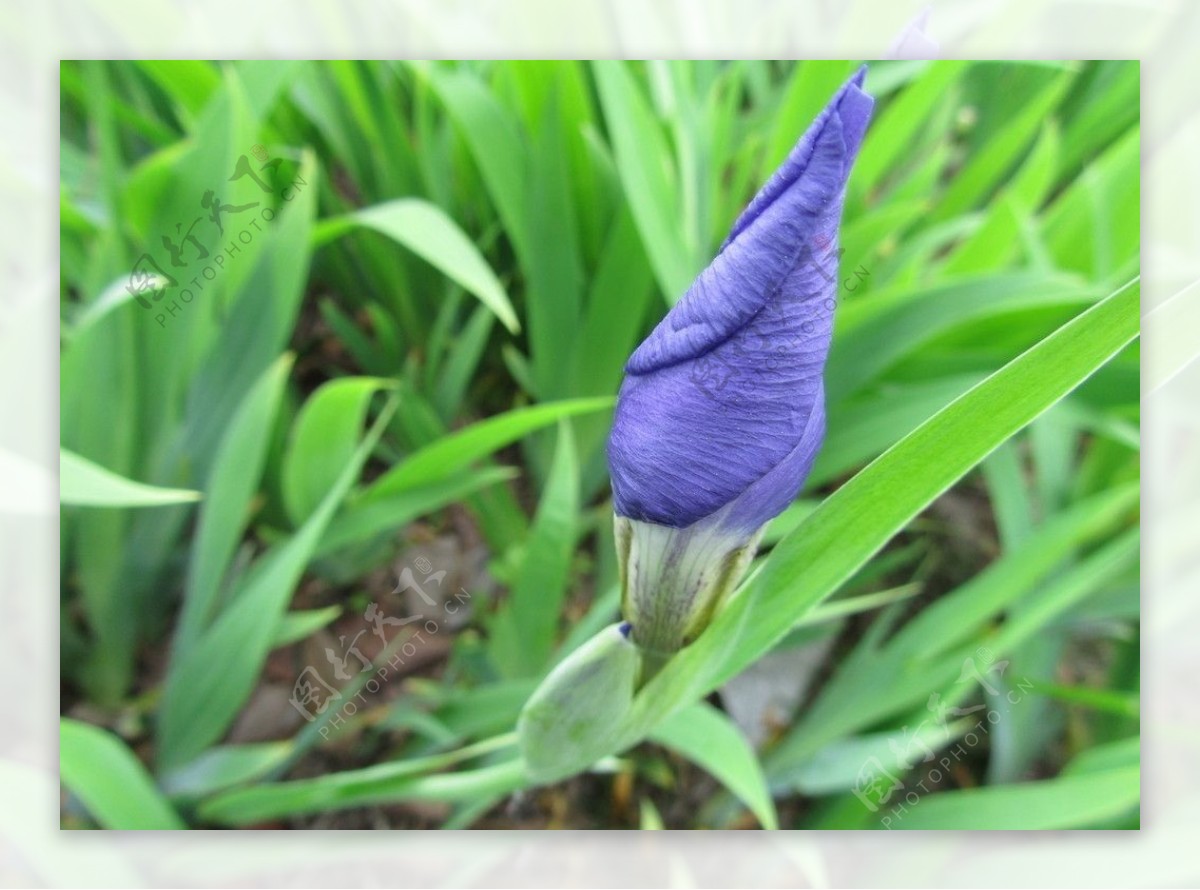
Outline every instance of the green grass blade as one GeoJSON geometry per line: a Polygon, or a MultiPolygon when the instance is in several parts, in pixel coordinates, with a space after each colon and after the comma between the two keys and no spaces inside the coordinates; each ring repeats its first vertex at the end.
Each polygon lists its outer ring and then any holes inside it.
{"type": "Polygon", "coordinates": [[[470,149],[471,155],[493,199],[498,214],[524,266],[534,261],[532,253],[535,247],[528,224],[528,149],[510,112],[503,107],[481,79],[464,69],[450,71],[437,66],[423,65],[418,68],[418,76],[427,79],[470,149]]]}
{"type": "Polygon", "coordinates": [[[141,60],[136,64],[157,83],[186,118],[194,118],[204,109],[214,91],[220,86],[221,77],[213,63],[201,60],[141,60]]]}
{"type": "Polygon", "coordinates": [[[292,592],[311,558],[333,514],[360,475],[364,464],[390,417],[394,403],[381,415],[316,511],[295,534],[265,556],[231,604],[193,645],[170,663],[160,718],[158,756],[163,768],[177,768],[197,756],[223,735],[252,691],[292,592]]]}
{"type": "MultiPolygon", "coordinates": [[[[261,250],[252,263],[249,257],[239,257],[240,263],[229,263],[229,278],[243,274],[243,283],[230,291],[232,302],[207,353],[188,381],[187,414],[173,444],[177,450],[194,456],[194,472],[206,475],[218,442],[248,389],[285,350],[295,327],[308,279],[310,255],[309,234],[316,208],[318,170],[315,156],[307,151],[301,153],[299,168],[294,177],[294,188],[291,201],[283,206],[262,237],[254,238],[246,250],[261,250]]],[[[217,306],[194,307],[193,312],[216,314],[217,306]]]]}
{"type": "Polygon", "coordinates": [[[511,333],[518,333],[521,327],[515,311],[501,283],[471,240],[445,211],[430,202],[414,198],[403,198],[361,210],[349,215],[324,221],[313,230],[313,244],[319,247],[360,226],[380,232],[418,255],[475,296],[492,311],[511,333]]]}
{"type": "MultiPolygon", "coordinates": [[[[955,82],[970,63],[959,61],[948,61],[929,66],[910,88],[905,90],[887,104],[872,125],[855,164],[853,176],[856,187],[868,192],[879,186],[886,175],[901,166],[925,122],[946,99],[955,82]]],[[[808,121],[818,111],[837,87],[835,82],[811,112],[808,121]]],[[[870,73],[865,86],[872,92],[872,77],[870,73]]]]}
{"type": "Polygon", "coordinates": [[[916,728],[907,748],[897,749],[895,743],[903,732],[884,732],[839,739],[821,748],[803,763],[796,766],[777,784],[810,795],[823,795],[850,790],[859,784],[863,765],[875,760],[891,773],[896,774],[910,768],[923,756],[924,750],[937,750],[974,725],[969,720],[941,725],[923,723],[916,728]]]}
{"type": "Polygon", "coordinates": [[[327,381],[308,398],[296,420],[282,466],[282,486],[285,506],[293,523],[299,527],[314,511],[335,483],[342,469],[353,457],[372,396],[389,382],[376,378],[352,377],[327,381]]]}
{"type": "Polygon", "coordinates": [[[474,461],[482,458],[534,431],[567,417],[612,408],[612,397],[598,397],[562,401],[515,409],[472,425],[451,435],[441,438],[411,455],[369,487],[364,495],[364,501],[371,501],[403,491],[413,486],[444,479],[460,471],[474,461]]]}
{"type": "Polygon", "coordinates": [[[662,292],[670,304],[683,296],[699,269],[697,257],[689,255],[679,223],[682,211],[678,197],[678,185],[665,139],[645,97],[632,76],[627,63],[622,61],[601,61],[594,64],[598,88],[616,158],[617,167],[646,251],[662,292]]]}
{"type": "Polygon", "coordinates": [[[293,747],[290,740],[214,747],[180,769],[169,773],[163,779],[163,786],[172,798],[193,799],[209,796],[233,786],[260,779],[285,761],[293,747]]]}
{"type": "Polygon", "coordinates": [[[944,221],[973,207],[985,199],[998,182],[1009,172],[1035,137],[1046,119],[1065,94],[1076,75],[1069,71],[1061,74],[1023,103],[1015,117],[994,127],[989,138],[951,182],[932,214],[931,222],[944,221]]]}
{"type": "Polygon", "coordinates": [[[146,769],[120,739],[110,733],[89,724],[65,718],[60,721],[60,766],[63,784],[80,799],[96,821],[107,829],[132,830],[185,829],[186,825],[156,787],[146,769]]]}
{"type": "Polygon", "coordinates": [[[217,610],[219,587],[250,519],[250,503],[260,483],[271,431],[292,365],[292,356],[286,355],[279,358],[248,391],[219,444],[206,487],[207,498],[201,510],[186,580],[184,602],[176,632],[176,651],[185,651],[205,629],[217,610]]]}
{"type": "Polygon", "coordinates": [[[253,823],[284,816],[384,803],[411,801],[467,801],[485,794],[508,793],[525,784],[519,758],[473,769],[448,773],[432,772],[513,745],[514,737],[508,734],[451,753],[390,763],[303,780],[235,789],[215,797],[198,808],[201,818],[208,821],[235,825],[253,823]]]}
{"type": "Polygon", "coordinates": [[[497,616],[491,639],[491,654],[505,678],[536,674],[546,665],[554,648],[576,540],[579,515],[579,468],[574,437],[567,421],[560,421],[558,440],[550,473],[515,580],[504,608],[497,616]]]}
{"type": "Polygon", "coordinates": [[[963,325],[1003,313],[1042,307],[1080,307],[1095,301],[1095,289],[1070,276],[1036,273],[1015,273],[1002,276],[986,276],[943,284],[907,294],[901,293],[890,299],[878,296],[874,300],[846,307],[843,320],[845,324],[832,346],[827,374],[826,393],[831,403],[836,403],[939,334],[963,325]]]}
{"type": "Polygon", "coordinates": [[[751,810],[764,828],[774,830],[778,828],[778,817],[762,769],[747,739],[728,717],[707,703],[700,702],[673,715],[651,733],[651,739],[673,749],[702,767],[718,779],[751,810]]]}
{"type": "Polygon", "coordinates": [[[881,818],[881,825],[890,829],[921,830],[1049,830],[1086,828],[1124,814],[1136,807],[1140,797],[1140,769],[1135,766],[1070,777],[1005,786],[939,793],[925,797],[903,814],[895,815],[885,809],[881,818]]]}
{"type": "Polygon", "coordinates": [[[563,385],[569,381],[572,358],[570,337],[565,334],[579,327],[584,275],[578,235],[577,212],[573,206],[567,152],[562,139],[558,97],[555,93],[548,101],[541,133],[530,147],[538,172],[531,183],[528,222],[537,250],[523,265],[528,284],[525,303],[533,374],[538,396],[544,400],[570,394],[563,385]]]}
{"type": "Polygon", "coordinates": [[[65,505],[100,507],[148,507],[193,502],[203,497],[200,491],[157,487],[131,480],[110,471],[66,449],[60,449],[60,501],[65,505]]]}
{"type": "Polygon", "coordinates": [[[1032,691],[1036,694],[1074,705],[1136,719],[1140,713],[1140,697],[1135,693],[1117,692],[1082,686],[1070,686],[1041,682],[1034,682],[1032,691]]]}
{"type": "MultiPolygon", "coordinates": [[[[1035,592],[1056,603],[1069,603],[1098,589],[1105,574],[1131,563],[1130,542],[1121,538],[1103,547],[1073,570],[1043,581],[1054,567],[1070,557],[1072,549],[1112,524],[1112,519],[1092,528],[1078,526],[1083,516],[1074,517],[1075,529],[1067,525],[1046,537],[1053,547],[1039,541],[993,564],[985,574],[965,583],[903,628],[883,645],[866,637],[838,669],[800,721],[766,758],[767,772],[773,783],[807,768],[817,751],[826,744],[927,703],[930,689],[938,689],[960,676],[954,692],[961,698],[974,687],[960,681],[964,655],[972,655],[981,642],[991,651],[1010,655],[1015,648],[1049,629],[1051,613],[1038,623],[1005,624],[999,634],[985,635],[986,626],[1009,604],[1035,592]],[[1021,561],[1026,557],[1041,563],[1028,572],[1021,561]],[[1064,540],[1061,533],[1070,530],[1075,538],[1064,540]]],[[[871,630],[882,632],[887,623],[879,621],[871,630]]]]}
{"type": "Polygon", "coordinates": [[[366,500],[358,499],[344,509],[333,521],[317,549],[317,556],[329,555],[341,548],[353,545],[385,532],[393,532],[405,524],[482,490],[512,479],[517,475],[517,470],[505,467],[485,467],[475,471],[461,472],[452,477],[414,485],[386,496],[366,500]]]}
{"type": "Polygon", "coordinates": [[[343,613],[343,607],[337,604],[318,609],[290,611],[282,616],[271,643],[272,648],[287,646],[308,638],[337,619],[343,613]]]}

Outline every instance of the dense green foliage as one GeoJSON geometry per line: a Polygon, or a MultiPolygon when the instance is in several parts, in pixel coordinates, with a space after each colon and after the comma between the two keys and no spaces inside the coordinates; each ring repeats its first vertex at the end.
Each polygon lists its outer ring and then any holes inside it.
{"type": "MultiPolygon", "coordinates": [[[[522,706],[550,668],[616,618],[616,574],[603,447],[624,359],[713,254],[737,213],[857,62],[69,63],[61,66],[62,582],[63,781],[73,794],[66,819],[116,828],[246,825],[368,805],[436,802],[432,825],[498,824],[497,804],[528,785],[513,730],[522,706]],[[326,686],[279,731],[258,740],[234,728],[264,708],[263,688],[300,689],[309,666],[326,686]],[[486,553],[486,575],[413,555],[431,539],[486,553]],[[384,618],[371,660],[392,675],[361,671],[338,637],[372,639],[372,615],[384,618]],[[335,681],[334,653],[352,670],[335,681]]],[[[574,780],[565,825],[602,827],[716,827],[757,822],[787,828],[1134,827],[1138,808],[1139,86],[1137,63],[874,62],[867,79],[878,106],[847,192],[837,324],[828,372],[829,436],[803,497],[770,526],[756,568],[709,630],[638,694],[589,777],[574,780]],[[755,750],[709,694],[769,653],[813,651],[816,676],[800,709],[755,750]]]]}

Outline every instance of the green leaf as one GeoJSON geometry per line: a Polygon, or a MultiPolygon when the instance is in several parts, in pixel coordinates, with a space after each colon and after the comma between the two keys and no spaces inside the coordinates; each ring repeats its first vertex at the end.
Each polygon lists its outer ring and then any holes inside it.
{"type": "Polygon", "coordinates": [[[989,210],[976,229],[955,248],[940,269],[940,275],[949,278],[987,273],[1004,268],[1010,263],[1020,244],[1019,235],[1022,223],[1021,210],[1013,199],[1006,194],[1001,194],[991,204],[989,210]]]}
{"type": "Polygon", "coordinates": [[[188,386],[186,419],[176,432],[175,448],[195,457],[195,471],[203,476],[208,472],[219,441],[225,434],[246,393],[285,350],[293,334],[308,281],[311,252],[308,247],[319,187],[316,157],[307,149],[300,153],[300,165],[292,180],[292,200],[281,208],[263,237],[256,237],[241,251],[258,251],[228,265],[229,306],[209,306],[206,313],[219,323],[208,351],[193,372],[185,376],[188,386]]]}
{"type": "Polygon", "coordinates": [[[571,428],[566,421],[560,421],[558,441],[550,473],[516,577],[503,610],[497,614],[491,640],[491,652],[497,665],[506,677],[536,674],[545,666],[554,647],[576,541],[580,497],[578,460],[571,428]]]}
{"type": "Polygon", "coordinates": [[[1140,130],[1136,126],[1127,132],[1100,157],[1090,164],[1054,202],[1041,219],[1048,251],[1060,267],[1103,278],[1113,275],[1128,261],[1136,261],[1140,244],[1140,163],[1141,153],[1140,130]]]}
{"type": "Polygon", "coordinates": [[[434,401],[442,418],[448,421],[461,414],[465,396],[477,372],[494,325],[494,318],[485,307],[480,306],[471,314],[440,368],[434,388],[434,401]]]}
{"type": "Polygon", "coordinates": [[[221,78],[216,67],[212,62],[196,60],[142,60],[137,63],[138,67],[147,74],[159,85],[178,108],[193,117],[201,112],[216,89],[220,86],[221,78]]]}
{"type": "Polygon", "coordinates": [[[206,486],[207,498],[202,508],[188,569],[183,607],[176,633],[176,650],[186,649],[208,625],[218,607],[220,582],[227,572],[237,546],[250,520],[250,503],[260,483],[271,432],[292,364],[292,358],[289,354],[281,357],[267,369],[246,394],[218,446],[206,486]]]}
{"type": "Polygon", "coordinates": [[[389,382],[376,378],[351,377],[328,381],[318,388],[305,403],[295,423],[282,468],[282,487],[285,505],[293,522],[299,525],[313,512],[336,481],[342,469],[353,456],[372,395],[389,382]]]}
{"type": "Polygon", "coordinates": [[[313,232],[314,245],[319,247],[358,226],[374,229],[414,252],[478,298],[514,334],[520,332],[520,323],[504,288],[473,242],[446,212],[428,201],[414,198],[402,198],[361,210],[347,216],[324,221],[313,232]]]}
{"type": "Polygon", "coordinates": [[[151,486],[122,477],[66,449],[60,449],[60,497],[62,504],[99,507],[148,507],[192,502],[200,499],[203,495],[199,491],[151,486]]]}
{"type": "Polygon", "coordinates": [[[316,511],[297,532],[266,554],[255,566],[230,604],[195,643],[170,661],[159,724],[158,758],[164,768],[177,768],[192,760],[223,735],[254,687],[291,594],[311,558],[333,514],[359,476],[365,461],[394,411],[394,401],[387,406],[316,511]]]}
{"type": "Polygon", "coordinates": [[[585,391],[599,393],[612,392],[617,388],[624,363],[635,346],[635,339],[647,312],[652,292],[653,279],[638,237],[633,218],[627,209],[619,214],[610,231],[589,289],[586,314],[582,327],[575,335],[574,350],[577,360],[573,374],[575,387],[588,387],[585,391]]]}
{"type": "Polygon", "coordinates": [[[610,60],[593,63],[606,122],[614,148],[618,170],[648,257],[665,298],[670,304],[682,297],[700,268],[700,258],[689,255],[680,226],[679,185],[663,134],[643,94],[632,77],[627,62],[610,60]]]}
{"type": "Polygon", "coordinates": [[[157,788],[143,765],[117,736],[94,726],[63,717],[60,721],[60,766],[63,784],[81,800],[95,820],[106,828],[120,830],[138,830],[185,829],[186,825],[157,788]]]}
{"type": "Polygon", "coordinates": [[[164,788],[174,798],[197,798],[207,796],[233,786],[260,779],[274,769],[283,765],[294,749],[291,740],[214,747],[179,769],[168,773],[163,779],[164,788]]]}
{"type": "Polygon", "coordinates": [[[967,323],[1002,313],[1041,307],[1077,308],[1091,304],[1098,295],[1095,289],[1072,276],[1037,273],[1012,273],[1001,276],[984,276],[941,284],[933,288],[898,293],[890,297],[878,295],[872,300],[846,307],[839,319],[840,331],[832,346],[827,373],[826,392],[832,404],[851,394],[938,334],[967,323]]]}
{"type": "Polygon", "coordinates": [[[987,485],[1002,550],[1006,553],[1026,539],[1033,530],[1035,522],[1035,513],[1024,478],[1024,471],[1016,443],[1011,441],[998,448],[983,464],[983,475],[987,485]]]}
{"type": "Polygon", "coordinates": [[[415,519],[438,510],[474,493],[510,480],[518,476],[515,469],[504,467],[485,467],[478,470],[460,472],[458,476],[409,487],[390,495],[369,499],[356,499],[336,516],[317,548],[317,556],[325,556],[344,547],[350,546],[387,532],[396,530],[415,519]]]}
{"type": "Polygon", "coordinates": [[[474,424],[462,430],[439,439],[411,455],[371,485],[364,494],[364,500],[371,501],[403,491],[416,485],[444,479],[457,473],[474,461],[480,459],[534,431],[566,417],[611,408],[614,401],[610,396],[560,401],[516,409],[474,424]]]}
{"type": "Polygon", "coordinates": [[[1055,830],[1087,827],[1124,814],[1137,807],[1140,797],[1140,769],[1134,766],[1023,784],[937,793],[923,798],[903,814],[895,815],[885,808],[880,822],[889,829],[922,830],[1055,830]]]}
{"type": "MultiPolygon", "coordinates": [[[[773,110],[773,119],[761,175],[767,176],[780,166],[795,145],[836,91],[858,67],[858,63],[851,61],[806,60],[798,63],[777,108],[773,110]]],[[[871,86],[869,79],[866,85],[870,92],[871,86]]]]}
{"type": "Polygon", "coordinates": [[[1042,131],[1037,142],[1005,190],[1005,194],[1010,197],[1025,211],[1031,213],[1037,210],[1053,186],[1058,168],[1062,142],[1057,122],[1052,119],[1043,124],[1042,131]]]}
{"type": "Polygon", "coordinates": [[[1073,758],[1062,770],[1061,776],[1071,776],[1135,766],[1140,763],[1140,738],[1136,736],[1100,745],[1089,749],[1073,758]]]}
{"type": "Polygon", "coordinates": [[[807,795],[826,795],[853,789],[861,782],[863,766],[877,761],[888,773],[898,774],[910,768],[924,756],[926,750],[936,751],[974,725],[971,721],[964,720],[953,724],[941,724],[923,720],[908,737],[903,730],[843,738],[826,745],[788,772],[780,785],[807,795]],[[905,745],[897,744],[902,739],[905,745]]]}
{"type": "Polygon", "coordinates": [[[889,623],[881,618],[837,668],[798,722],[764,759],[771,784],[787,783],[795,773],[805,773],[816,754],[836,740],[928,703],[929,693],[954,682],[949,695],[961,699],[975,687],[960,676],[965,656],[973,658],[981,640],[989,651],[1005,654],[1043,632],[1066,607],[1096,589],[1109,577],[1136,558],[1136,536],[1108,543],[1065,572],[1053,574],[1054,569],[1069,561],[1074,552],[1107,532],[1137,503],[1135,486],[1116,497],[1107,492],[1083,502],[1045,526],[1043,532],[935,602],[883,642],[889,623]],[[999,632],[984,636],[987,628],[1009,606],[1035,593],[1049,604],[1034,621],[1006,620],[999,632]]]}
{"type": "Polygon", "coordinates": [[[87,303],[69,324],[64,319],[63,327],[63,340],[70,340],[81,337],[108,315],[136,298],[136,294],[130,291],[128,276],[115,280],[94,299],[87,303]]]}
{"type": "Polygon", "coordinates": [[[533,681],[526,679],[513,681],[502,681],[467,689],[444,688],[439,690],[436,711],[437,718],[451,731],[463,737],[479,738],[505,731],[514,725],[522,707],[528,699],[535,686],[533,681]]]}
{"type": "Polygon", "coordinates": [[[273,648],[283,647],[306,639],[338,618],[342,612],[342,607],[337,604],[319,609],[287,612],[281,619],[271,644],[273,648]]]}
{"type": "MultiPolygon", "coordinates": [[[[864,141],[852,175],[856,187],[868,192],[880,185],[885,175],[894,172],[908,161],[908,156],[925,123],[953,92],[954,86],[969,63],[960,61],[943,61],[928,65],[910,87],[902,91],[886,105],[870,126],[869,135],[864,141]]],[[[873,76],[869,71],[865,84],[867,91],[873,93],[873,76]]],[[[830,89],[813,112],[819,111],[834,90],[830,89]]]]}
{"type": "Polygon", "coordinates": [[[229,824],[248,824],[284,816],[377,804],[419,801],[463,802],[483,796],[508,794],[525,784],[519,759],[511,759],[474,769],[448,773],[433,773],[460,762],[509,747],[513,741],[511,734],[494,738],[450,753],[380,764],[362,769],[330,774],[311,779],[234,789],[218,795],[200,806],[199,815],[203,820],[229,824]]]}
{"type": "Polygon", "coordinates": [[[1120,692],[1081,686],[1070,686],[1034,681],[1032,691],[1043,696],[1085,708],[1093,709],[1136,719],[1140,712],[1140,697],[1135,693],[1120,692]]]}
{"type": "Polygon", "coordinates": [[[1093,63],[1087,73],[1084,100],[1081,108],[1076,109],[1064,127],[1062,168],[1064,172],[1077,173],[1079,167],[1108,146],[1131,128],[1138,125],[1141,109],[1141,95],[1140,64],[1135,60],[1113,60],[1093,63]]]}
{"type": "Polygon", "coordinates": [[[547,98],[540,134],[535,137],[531,149],[536,160],[536,174],[531,178],[528,225],[535,248],[534,256],[525,259],[521,265],[527,280],[525,309],[533,374],[539,397],[544,399],[566,396],[572,361],[570,332],[579,329],[584,275],[578,240],[577,213],[573,207],[568,154],[563,141],[559,109],[560,98],[556,92],[547,98]]]}
{"type": "Polygon", "coordinates": [[[533,253],[539,245],[533,243],[527,217],[529,164],[527,147],[511,113],[501,105],[496,96],[481,79],[465,69],[448,71],[436,65],[420,64],[417,70],[420,76],[427,78],[466,142],[499,214],[523,264],[535,261],[533,253]]]}
{"type": "Polygon", "coordinates": [[[622,729],[633,701],[634,686],[641,668],[641,659],[637,649],[627,638],[621,625],[613,624],[571,653],[550,672],[522,709],[518,723],[518,732],[522,755],[529,777],[540,784],[555,781],[585,769],[604,756],[616,751],[622,729]]]}
{"type": "Polygon", "coordinates": [[[811,491],[839,477],[876,457],[981,380],[982,374],[958,375],[940,375],[932,380],[908,384],[885,383],[829,407],[828,435],[806,484],[811,491]]]}
{"type": "Polygon", "coordinates": [[[1066,92],[1076,75],[1072,70],[1061,74],[1022,104],[1016,116],[993,129],[991,137],[978,149],[951,182],[942,198],[932,212],[932,222],[943,221],[963,212],[985,199],[992,189],[1011,169],[1036,136],[1039,129],[1066,92]]]}
{"type": "Polygon", "coordinates": [[[747,805],[765,829],[778,829],[777,815],[762,769],[747,739],[728,717],[707,703],[699,702],[672,715],[650,734],[651,739],[673,749],[707,770],[747,805]]]}

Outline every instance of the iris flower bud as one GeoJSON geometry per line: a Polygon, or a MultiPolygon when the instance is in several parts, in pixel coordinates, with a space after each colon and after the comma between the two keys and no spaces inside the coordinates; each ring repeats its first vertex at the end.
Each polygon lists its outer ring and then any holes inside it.
{"type": "Polygon", "coordinates": [[[624,618],[632,625],[632,639],[653,661],[661,661],[696,638],[746,570],[765,525],[797,496],[823,442],[825,425],[823,375],[832,329],[838,277],[838,231],[847,179],[871,115],[874,100],[862,90],[865,66],[842,87],[738,219],[716,257],[627,361],[607,451],[613,487],[624,618]]]}

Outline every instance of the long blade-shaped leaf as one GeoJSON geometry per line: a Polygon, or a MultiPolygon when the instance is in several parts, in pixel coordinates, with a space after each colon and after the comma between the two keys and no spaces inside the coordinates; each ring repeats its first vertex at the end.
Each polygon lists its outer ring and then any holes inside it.
{"type": "Polygon", "coordinates": [[[186,826],[157,788],[145,768],[119,738],[92,725],[64,718],[60,724],[60,764],[63,782],[84,804],[95,819],[106,828],[128,830],[182,829],[186,826]]]}
{"type": "Polygon", "coordinates": [[[192,490],[156,487],[125,478],[65,449],[60,449],[60,472],[61,500],[62,504],[102,507],[147,507],[196,501],[202,497],[200,492],[192,490]]]}
{"type": "Polygon", "coordinates": [[[270,433],[292,364],[292,356],[285,355],[272,364],[245,396],[218,447],[206,486],[207,498],[201,513],[187,577],[184,602],[175,641],[178,652],[184,650],[198,637],[212,617],[220,585],[250,517],[249,505],[260,483],[270,433]]]}
{"type": "Polygon", "coordinates": [[[499,280],[471,240],[445,211],[430,202],[413,198],[404,198],[367,208],[345,217],[324,222],[314,232],[314,242],[320,245],[357,226],[374,229],[414,252],[478,298],[513,333],[519,332],[520,324],[512,305],[499,280]]]}
{"type": "Polygon", "coordinates": [[[251,692],[293,590],[311,558],[334,513],[358,477],[393,410],[393,401],[379,418],[316,511],[294,535],[264,557],[258,571],[251,573],[244,589],[195,644],[172,663],[167,680],[159,729],[159,760],[165,768],[182,766],[222,736],[251,692]]]}
{"type": "Polygon", "coordinates": [[[707,770],[738,796],[751,810],[766,829],[779,827],[774,805],[761,767],[748,741],[726,715],[705,703],[701,702],[675,714],[656,729],[652,736],[657,741],[674,749],[707,770]]]}

